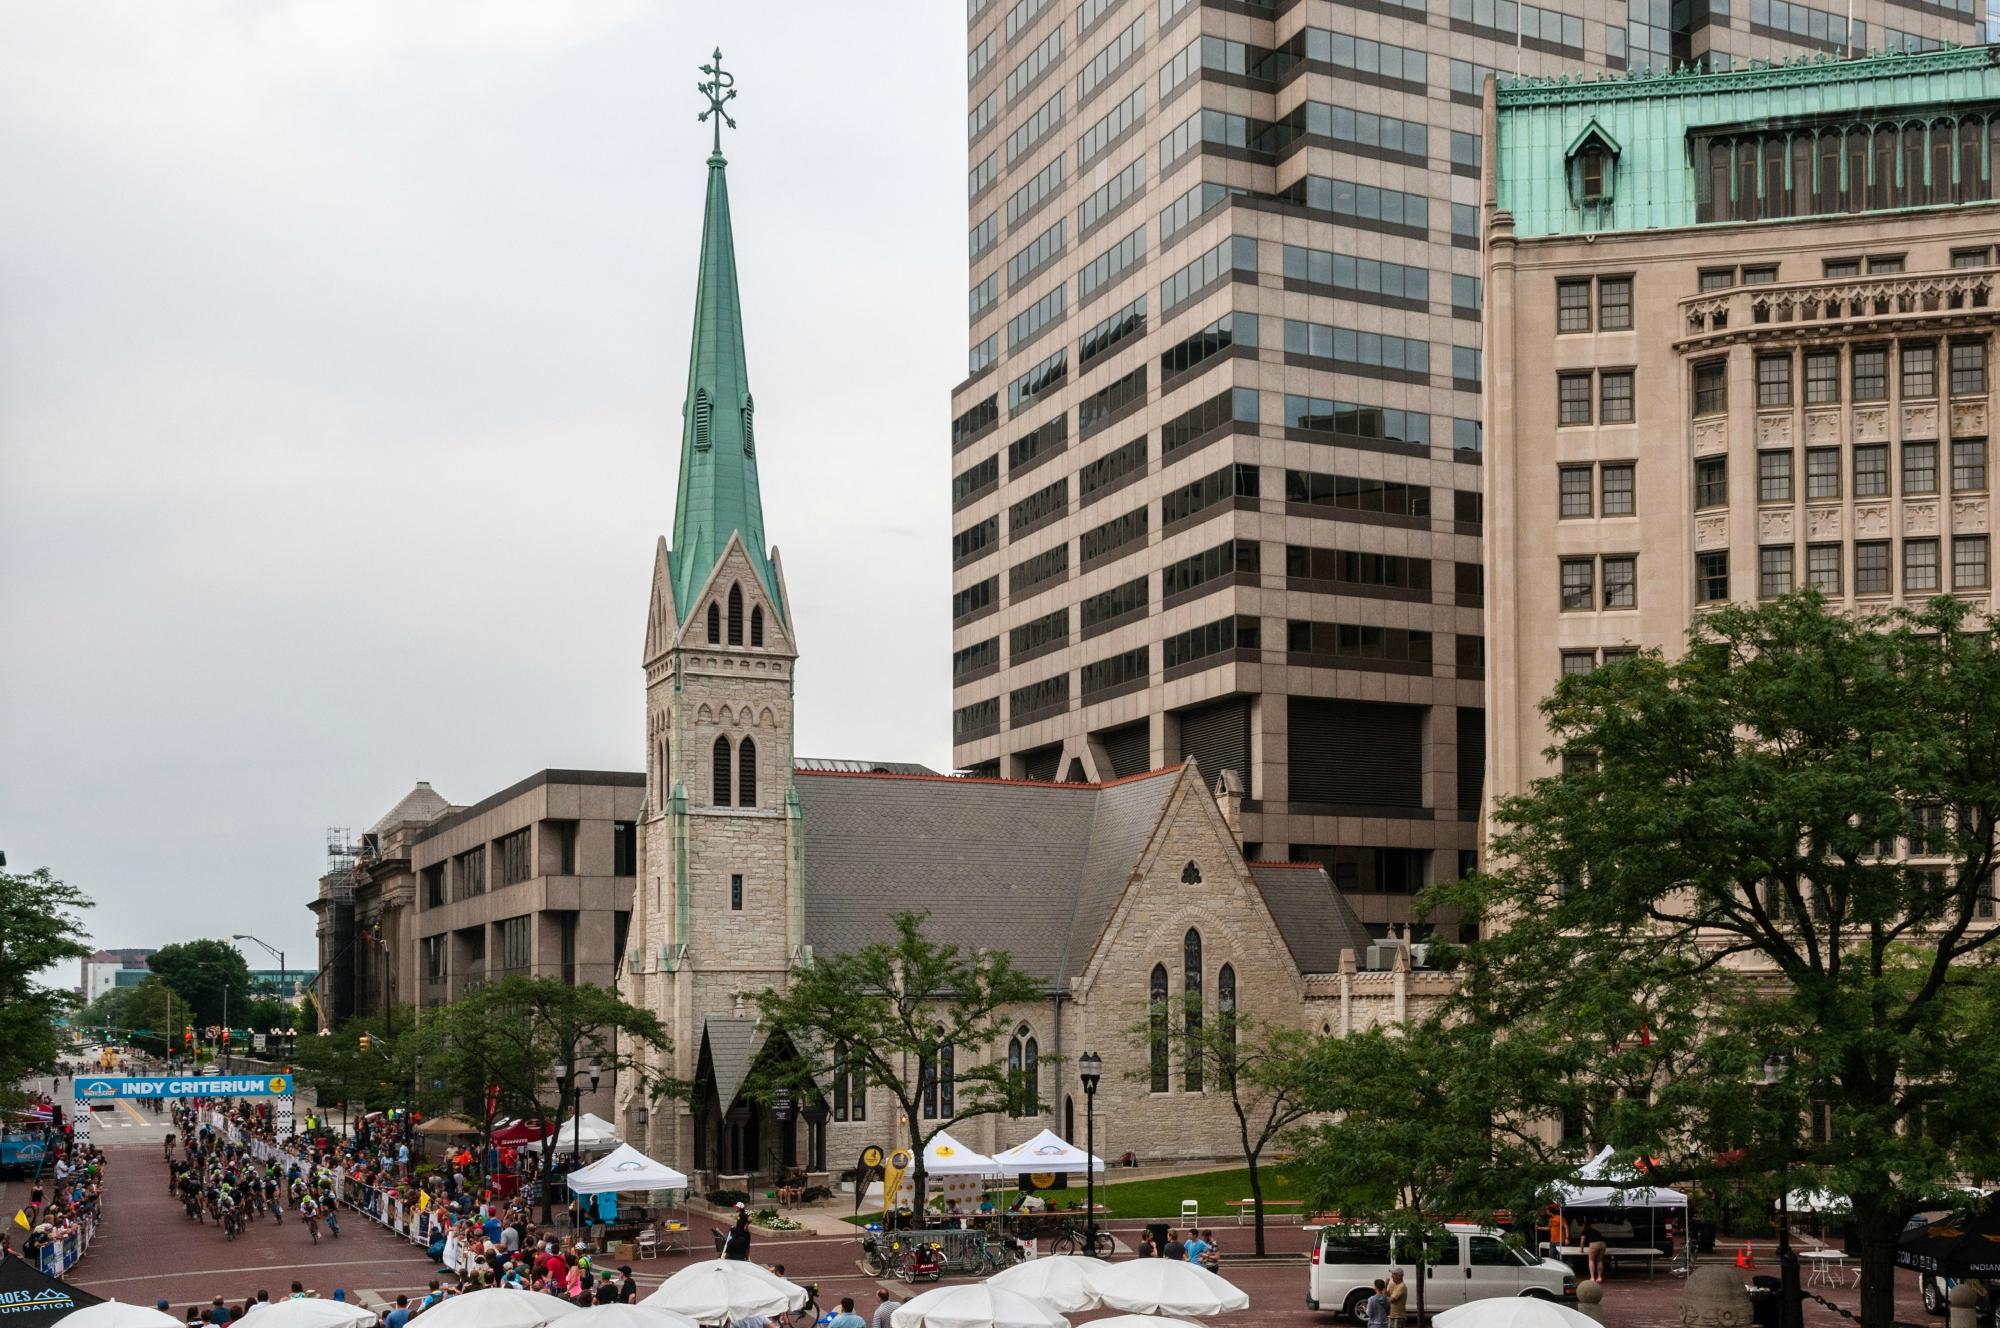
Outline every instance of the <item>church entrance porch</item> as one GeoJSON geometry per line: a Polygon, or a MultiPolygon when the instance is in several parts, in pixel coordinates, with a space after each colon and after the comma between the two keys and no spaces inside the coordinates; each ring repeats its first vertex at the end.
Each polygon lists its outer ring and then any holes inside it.
{"type": "Polygon", "coordinates": [[[740,1190],[754,1194],[761,1188],[827,1186],[829,1179],[826,1162],[827,1105],[817,1097],[800,1103],[783,1090],[767,1098],[750,1093],[745,1086],[764,1064],[796,1060],[799,1053],[783,1035],[770,1035],[757,1019],[724,1017],[706,1019],[690,1100],[694,1128],[693,1169],[709,1189],[740,1190]]]}

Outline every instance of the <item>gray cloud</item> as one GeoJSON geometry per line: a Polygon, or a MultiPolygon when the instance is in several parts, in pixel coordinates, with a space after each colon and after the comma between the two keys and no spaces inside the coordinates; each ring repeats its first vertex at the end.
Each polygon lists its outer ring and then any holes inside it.
{"type": "Polygon", "coordinates": [[[741,84],[728,151],[769,529],[783,554],[801,639],[799,751],[948,762],[947,390],[963,366],[962,11],[947,0],[701,4],[626,0],[21,2],[0,10],[0,498],[0,843],[15,866],[44,864],[94,895],[101,944],[153,944],[240,929],[309,955],[308,898],[327,824],[366,825],[419,777],[468,802],[545,765],[641,767],[639,650],[653,538],[668,529],[708,129],[696,124],[695,66],[719,43],[741,84]]]}

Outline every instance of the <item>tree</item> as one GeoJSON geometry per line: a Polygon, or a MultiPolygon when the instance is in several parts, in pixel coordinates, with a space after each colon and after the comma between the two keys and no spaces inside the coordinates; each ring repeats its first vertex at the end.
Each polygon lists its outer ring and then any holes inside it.
{"type": "Polygon", "coordinates": [[[1302,1073],[1302,1096],[1314,1109],[1336,1117],[1295,1131],[1292,1170],[1301,1176],[1315,1210],[1336,1214],[1339,1226],[1376,1228],[1399,1246],[1398,1260],[1414,1264],[1417,1321],[1424,1319],[1427,1266],[1438,1258],[1450,1236],[1445,1222],[1528,1204],[1564,1167],[1535,1134],[1531,1117],[1521,1111],[1520,1082],[1523,1055],[1532,1063],[1536,1052],[1495,1038],[1479,1023],[1432,1018],[1396,1029],[1375,1028],[1340,1038],[1320,1039],[1302,1073]]]}
{"type": "Polygon", "coordinates": [[[200,1028],[232,1021],[242,1024],[237,1015],[252,998],[252,982],[248,965],[239,951],[226,940],[200,939],[163,947],[151,956],[147,965],[193,1010],[191,1021],[200,1028]],[[225,1020],[225,1006],[230,1018],[225,1020]]]}
{"type": "Polygon", "coordinates": [[[55,1021],[76,1007],[72,993],[38,985],[43,974],[57,963],[90,955],[79,913],[91,903],[81,892],[53,877],[45,867],[26,873],[0,872],[0,1106],[18,1105],[25,1097],[18,1085],[29,1076],[52,1073],[60,1047],[55,1021]]]}
{"type": "MultiPolygon", "coordinates": [[[[1316,1084],[1309,1071],[1318,1037],[1291,1026],[1258,1022],[1246,1013],[1222,1011],[1205,1021],[1182,1002],[1156,1002],[1148,1020],[1130,1029],[1131,1041],[1149,1063],[1161,1041],[1176,1052],[1182,1067],[1224,1091],[1237,1120],[1240,1145],[1247,1165],[1255,1227],[1255,1253],[1265,1255],[1265,1215],[1259,1159],[1292,1126],[1315,1110],[1309,1096],[1316,1084]]],[[[1151,1077],[1150,1063],[1128,1076],[1136,1081],[1151,1077]]]]}
{"type": "Polygon", "coordinates": [[[837,1073],[890,1092],[910,1126],[917,1212],[926,1202],[925,1146],[945,1125],[980,1115],[1041,1109],[1038,1085],[991,1053],[1010,1027],[1009,1008],[1043,998],[1043,984],[1014,966],[1010,954],[996,950],[971,950],[929,939],[922,930],[927,914],[903,913],[895,918],[895,939],[820,958],[793,970],[788,988],[758,993],[760,1011],[797,1051],[796,1057],[761,1059],[746,1082],[745,1092],[765,1099],[785,1090],[797,1100],[817,1099],[837,1073]],[[932,1111],[928,1128],[922,1107],[950,1093],[951,1109],[932,1111]]]}
{"type": "MultiPolygon", "coordinates": [[[[459,1037],[458,1065],[491,1074],[492,1101],[527,1118],[561,1120],[565,1103],[555,1094],[554,1068],[592,1063],[603,1076],[629,1075],[645,1093],[657,1099],[676,1091],[676,1085],[659,1075],[646,1051],[657,1055],[670,1049],[668,1031],[653,1012],[626,1003],[613,990],[589,985],[569,985],[556,979],[514,976],[477,988],[443,1016],[459,1037]],[[491,1042],[473,1026],[491,1029],[491,1042]],[[482,1049],[476,1059],[468,1049],[476,1044],[482,1049]]],[[[543,1181],[544,1222],[550,1218],[552,1185],[543,1181]]],[[[484,1108],[485,1131],[490,1134],[491,1108],[484,1108]]],[[[548,1145],[551,1157],[560,1142],[548,1145]]],[[[477,1101],[489,1097],[482,1088],[477,1101]]]]}
{"type": "Polygon", "coordinates": [[[1490,846],[1495,872],[1440,888],[1433,896],[1493,925],[1467,953],[1463,1010],[1542,1054],[1532,1078],[1545,1117],[1565,1116],[1648,1157],[1660,1181],[1750,1179],[1753,1195],[1810,1182],[1847,1197],[1861,1242],[1863,1323],[1891,1324],[1896,1238],[1909,1212],[1943,1199],[1950,1180],[1999,1168],[2000,1085],[1980,1070],[2000,1054],[2000,921],[1994,917],[1995,822],[2000,809],[2000,650],[1988,624],[1951,598],[1887,615],[1842,615],[1807,592],[1760,607],[1723,607],[1696,623],[1679,660],[1651,652],[1563,682],[1542,705],[1562,769],[1501,806],[1490,846]]]}

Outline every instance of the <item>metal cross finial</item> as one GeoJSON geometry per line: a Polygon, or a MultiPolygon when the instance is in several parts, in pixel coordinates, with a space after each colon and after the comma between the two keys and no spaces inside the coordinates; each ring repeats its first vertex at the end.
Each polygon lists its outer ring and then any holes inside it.
{"type": "Polygon", "coordinates": [[[724,123],[734,130],[736,123],[723,108],[736,95],[734,76],[721,68],[722,54],[718,46],[713,55],[713,63],[700,66],[700,72],[709,76],[708,81],[697,84],[697,90],[709,100],[709,109],[698,114],[698,121],[707,122],[714,116],[714,153],[720,155],[720,131],[724,123]]]}

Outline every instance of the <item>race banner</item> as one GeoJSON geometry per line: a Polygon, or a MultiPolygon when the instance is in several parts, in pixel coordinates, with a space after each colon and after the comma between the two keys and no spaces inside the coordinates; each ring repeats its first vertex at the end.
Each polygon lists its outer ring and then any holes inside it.
{"type": "Polygon", "coordinates": [[[290,1095],[294,1089],[291,1075],[228,1076],[212,1075],[195,1077],[97,1076],[79,1077],[75,1082],[75,1094],[79,1103],[152,1098],[228,1098],[232,1097],[290,1095]]]}

